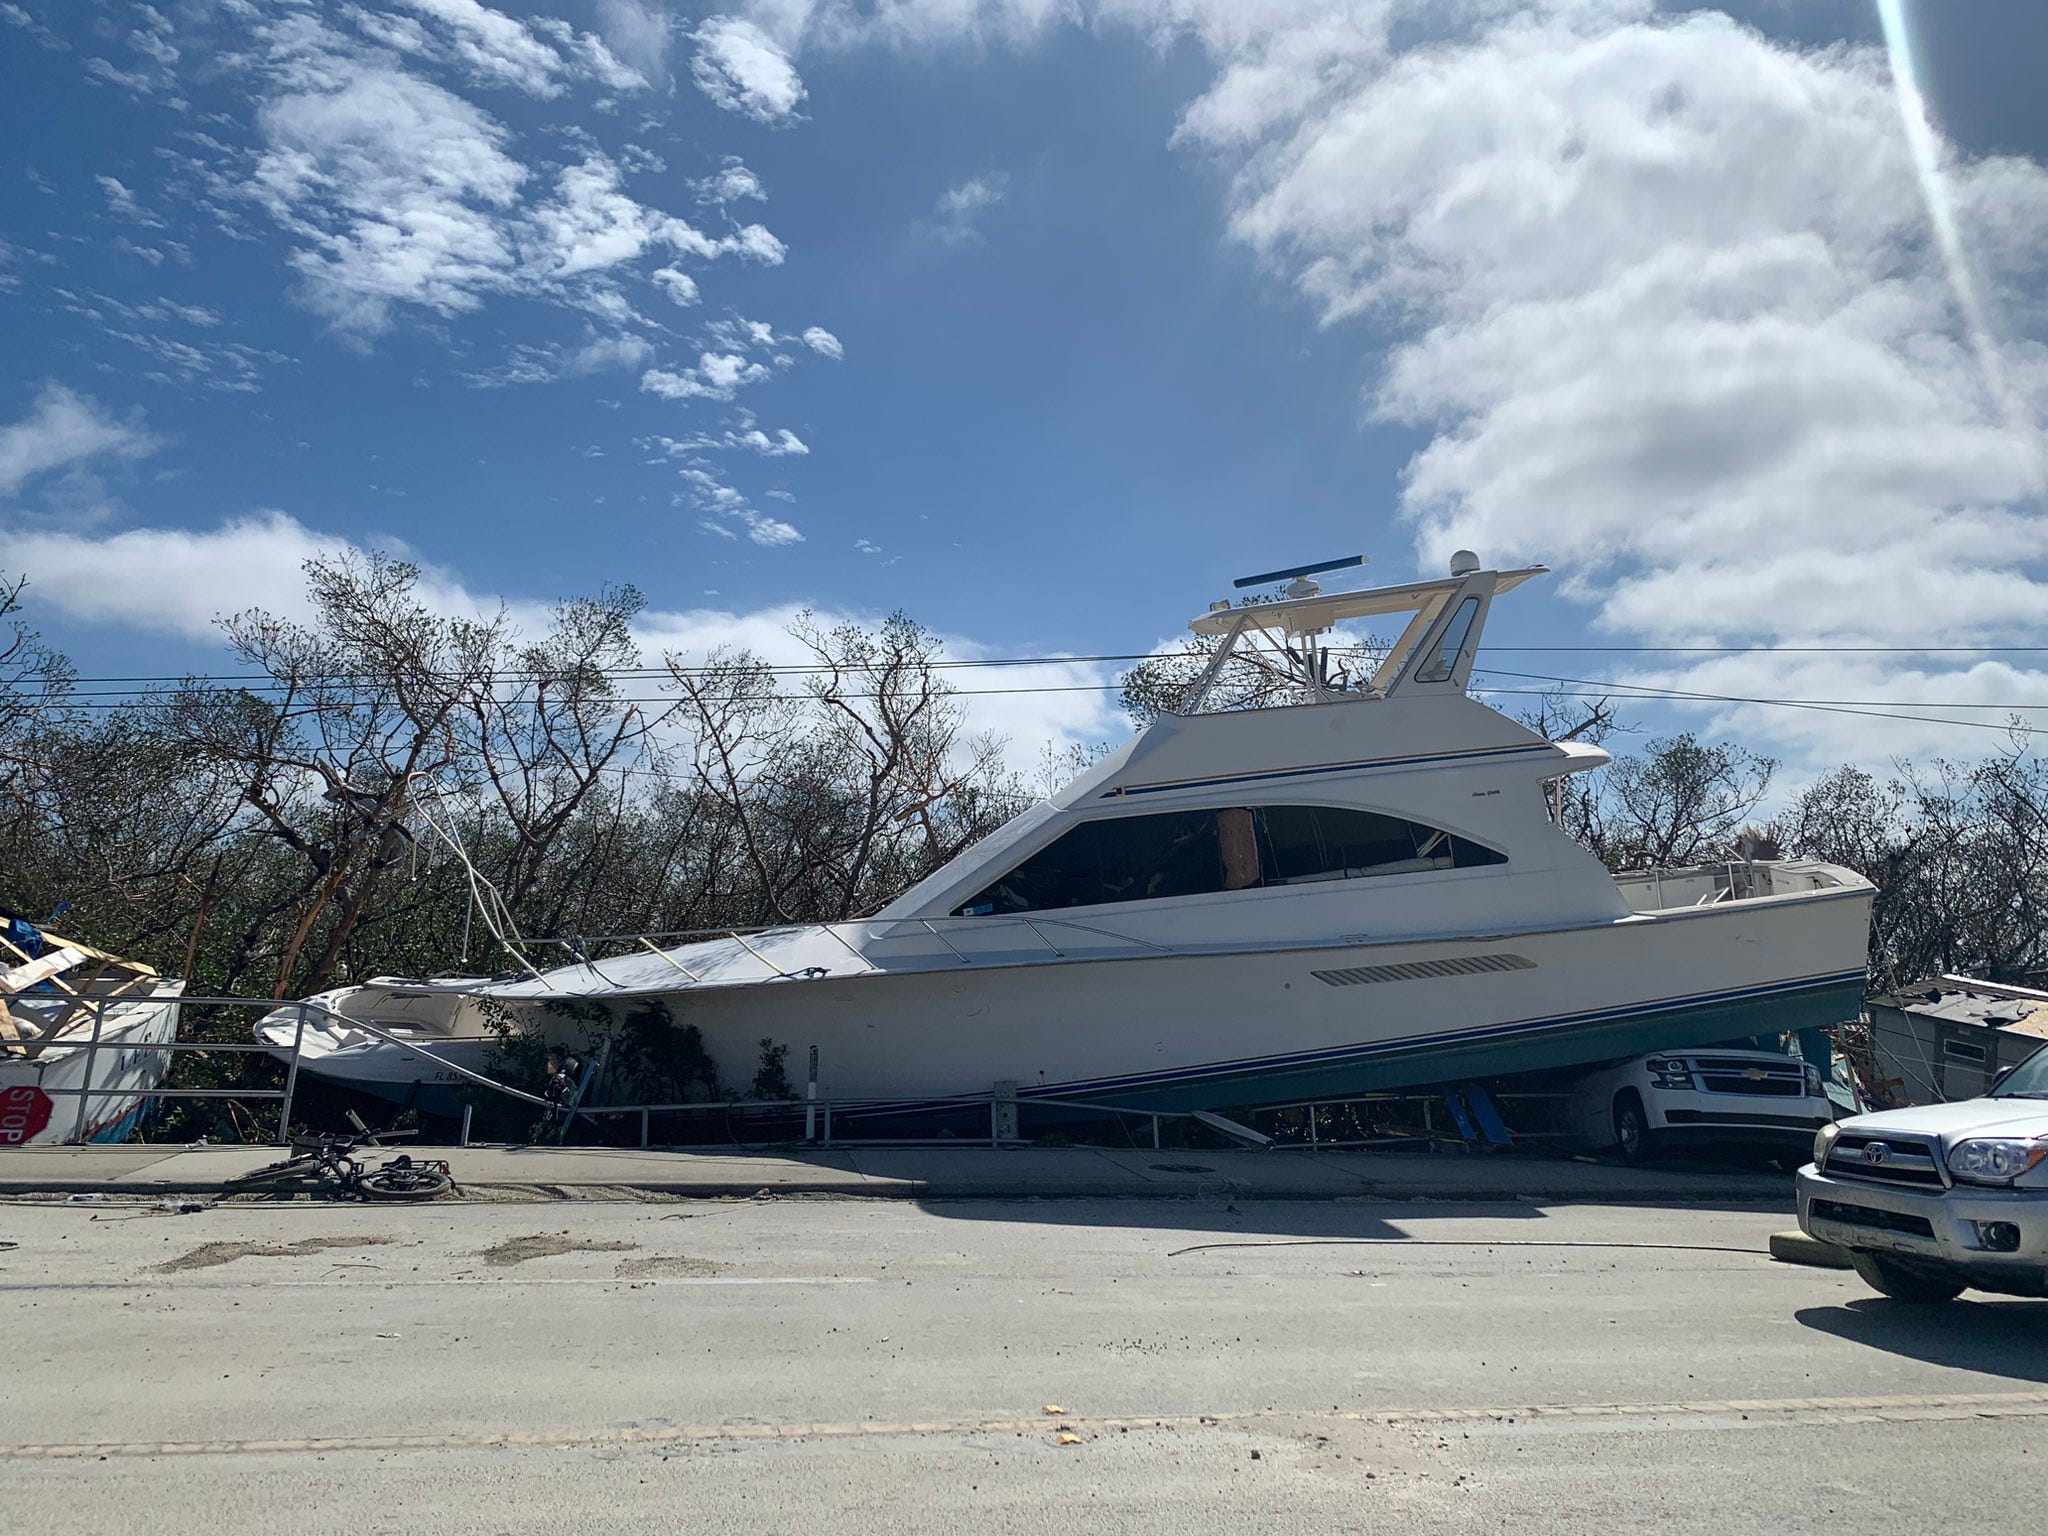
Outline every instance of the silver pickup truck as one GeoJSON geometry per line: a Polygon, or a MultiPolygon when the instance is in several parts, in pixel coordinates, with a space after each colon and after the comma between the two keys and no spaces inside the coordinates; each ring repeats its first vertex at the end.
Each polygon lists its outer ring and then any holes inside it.
{"type": "Polygon", "coordinates": [[[2029,1296],[2048,1296],[2048,1048],[2014,1068],[1987,1097],[1860,1116],[1821,1128],[1814,1141],[1814,1161],[1798,1174],[1798,1220],[1807,1235],[1848,1249],[1861,1278],[1883,1294],[1907,1302],[1949,1301],[1966,1288],[2029,1296]]]}

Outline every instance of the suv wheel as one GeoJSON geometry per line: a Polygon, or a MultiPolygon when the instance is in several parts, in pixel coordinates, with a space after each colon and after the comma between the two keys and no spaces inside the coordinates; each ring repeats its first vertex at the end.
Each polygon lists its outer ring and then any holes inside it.
{"type": "Polygon", "coordinates": [[[1612,1109],[1613,1132],[1623,1160],[1631,1164],[1643,1161],[1650,1155],[1652,1141],[1645,1110],[1639,1097],[1633,1090],[1624,1090],[1615,1097],[1612,1109]]]}
{"type": "Polygon", "coordinates": [[[1856,1251],[1850,1254],[1855,1270],[1866,1283],[1885,1296],[1901,1302],[1923,1304],[1942,1303],[1954,1300],[1965,1287],[1962,1283],[1903,1267],[1894,1261],[1871,1253],[1856,1251]]]}

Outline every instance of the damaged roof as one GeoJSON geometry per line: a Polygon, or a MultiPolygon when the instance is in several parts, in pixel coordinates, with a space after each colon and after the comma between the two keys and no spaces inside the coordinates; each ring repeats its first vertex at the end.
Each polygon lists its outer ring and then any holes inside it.
{"type": "Polygon", "coordinates": [[[1968,978],[1944,976],[1901,989],[1897,993],[1871,998],[1872,1005],[1890,1007],[1903,1012],[1953,1023],[1990,1028],[2022,1027],[2026,1033],[2038,1033],[2048,1022],[2048,994],[2002,984],[1978,982],[1968,978]]]}

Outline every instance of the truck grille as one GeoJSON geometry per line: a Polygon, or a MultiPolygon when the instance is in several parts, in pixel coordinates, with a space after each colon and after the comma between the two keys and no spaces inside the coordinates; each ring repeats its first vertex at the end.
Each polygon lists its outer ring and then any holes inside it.
{"type": "Polygon", "coordinates": [[[1804,1064],[1788,1060],[1785,1064],[1762,1065],[1756,1062],[1730,1058],[1700,1057],[1693,1060],[1692,1065],[1699,1090],[1705,1092],[1757,1096],[1802,1097],[1806,1095],[1806,1077],[1804,1064]]]}
{"type": "Polygon", "coordinates": [[[1815,1198],[1809,1205],[1809,1214],[1816,1219],[1869,1228],[1893,1231],[1931,1239],[1935,1234],[1929,1219],[1861,1205],[1815,1198]]]}
{"type": "Polygon", "coordinates": [[[1942,1190],[1947,1184],[1934,1144],[1917,1138],[1866,1133],[1843,1133],[1830,1149],[1824,1171],[1830,1176],[1896,1186],[1942,1190]]]}

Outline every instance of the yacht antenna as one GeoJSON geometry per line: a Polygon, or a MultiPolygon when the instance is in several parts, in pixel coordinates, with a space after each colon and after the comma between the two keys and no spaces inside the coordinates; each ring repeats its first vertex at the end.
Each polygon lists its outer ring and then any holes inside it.
{"type": "Polygon", "coordinates": [[[1285,595],[1290,599],[1319,596],[1322,588],[1312,578],[1319,574],[1367,565],[1368,559],[1363,554],[1239,578],[1233,582],[1234,588],[1241,590],[1285,580],[1290,583],[1285,595]]]}

